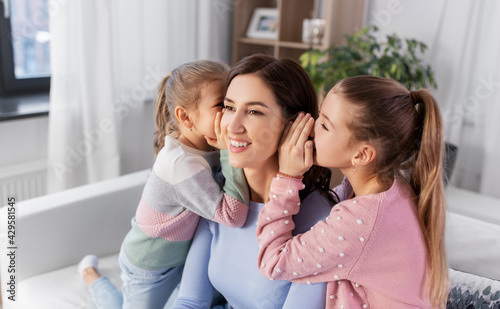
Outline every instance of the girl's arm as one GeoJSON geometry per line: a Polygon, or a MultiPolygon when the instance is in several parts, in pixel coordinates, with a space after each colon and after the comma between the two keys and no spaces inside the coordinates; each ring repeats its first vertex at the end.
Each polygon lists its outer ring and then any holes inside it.
{"type": "MultiPolygon", "coordinates": [[[[203,207],[199,208],[195,203],[191,203],[189,209],[203,217],[230,227],[241,227],[245,223],[248,212],[249,196],[249,189],[242,169],[233,168],[229,163],[227,146],[225,143],[225,137],[221,129],[220,124],[222,113],[218,112],[214,121],[214,129],[217,139],[212,139],[206,136],[207,143],[221,150],[220,157],[222,173],[224,177],[223,194],[219,190],[214,187],[209,187],[204,191],[208,193],[207,196],[211,196],[210,192],[217,192],[215,199],[220,199],[215,210],[212,205],[208,205],[208,208],[203,207]]],[[[184,197],[192,196],[192,192],[183,192],[189,194],[184,197]]],[[[203,202],[198,206],[205,206],[203,202]]]]}
{"type": "MultiPolygon", "coordinates": [[[[313,156],[312,141],[308,140],[314,121],[309,115],[299,114],[296,120],[286,128],[280,143],[279,160],[279,168],[281,172],[293,177],[276,176],[271,183],[269,201],[261,211],[259,215],[257,234],[260,245],[258,260],[260,272],[269,279],[288,280],[295,282],[310,284],[318,282],[327,282],[346,277],[359,256],[369,235],[371,223],[369,219],[377,217],[364,207],[346,208],[357,201],[346,201],[333,207],[328,218],[315,224],[310,231],[292,237],[292,231],[295,227],[292,216],[298,213],[300,206],[299,191],[305,188],[302,180],[297,178],[305,173],[312,166],[313,156]]],[[[342,198],[346,198],[342,192],[342,198]]]]}
{"type": "Polygon", "coordinates": [[[333,207],[329,216],[323,221],[319,221],[309,232],[292,237],[294,226],[292,216],[299,212],[300,205],[299,192],[303,187],[302,180],[278,176],[272,181],[269,201],[261,211],[259,217],[257,231],[260,247],[258,258],[259,271],[266,277],[275,280],[289,280],[293,282],[310,284],[318,282],[327,282],[347,278],[349,271],[354,265],[368,240],[376,215],[376,207],[370,207],[364,203],[357,203],[355,199],[346,201],[333,207]]]}
{"type": "Polygon", "coordinates": [[[224,193],[223,198],[216,211],[213,221],[224,224],[224,222],[232,222],[235,227],[241,227],[245,223],[248,212],[249,196],[249,190],[244,173],[242,169],[232,167],[229,163],[228,154],[228,149],[220,151],[221,170],[225,180],[224,182],[223,189],[224,193]],[[238,210],[234,210],[229,206],[232,201],[233,203],[235,198],[238,202],[238,210]]]}
{"type": "MultiPolygon", "coordinates": [[[[165,157],[159,157],[153,166],[153,170],[147,182],[140,202],[136,212],[136,221],[139,228],[148,236],[154,238],[162,237],[168,240],[186,240],[191,239],[199,220],[199,216],[232,227],[240,227],[245,223],[249,207],[240,201],[247,199],[248,190],[242,170],[235,170],[231,172],[225,182],[224,188],[236,196],[226,195],[215,180],[210,167],[205,159],[197,155],[181,154],[172,159],[165,157]]],[[[224,170],[233,169],[227,164],[224,170]]]]}
{"type": "Polygon", "coordinates": [[[205,162],[200,162],[201,158],[195,157],[184,158],[179,164],[184,169],[188,169],[192,171],[193,176],[174,185],[175,195],[179,204],[191,211],[203,217],[230,227],[240,227],[245,223],[248,212],[248,207],[249,193],[243,170],[234,168],[229,164],[226,149],[221,152],[221,161],[222,171],[225,181],[222,190],[213,178],[211,171],[204,166],[205,162]]]}

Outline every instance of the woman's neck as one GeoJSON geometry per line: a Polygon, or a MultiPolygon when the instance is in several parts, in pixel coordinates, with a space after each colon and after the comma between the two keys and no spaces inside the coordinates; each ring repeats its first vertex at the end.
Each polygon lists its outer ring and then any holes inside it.
{"type": "Polygon", "coordinates": [[[271,160],[274,161],[257,168],[244,168],[244,171],[247,182],[250,189],[250,200],[254,202],[260,203],[264,203],[268,201],[268,197],[272,180],[276,175],[278,171],[278,162],[276,157],[276,160],[271,160]]]}

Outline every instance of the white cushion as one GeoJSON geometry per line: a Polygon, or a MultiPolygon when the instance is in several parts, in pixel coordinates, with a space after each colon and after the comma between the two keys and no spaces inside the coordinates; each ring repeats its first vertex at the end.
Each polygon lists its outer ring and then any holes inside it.
{"type": "MultiPolygon", "coordinates": [[[[92,300],[84,282],[77,271],[77,264],[58,270],[28,278],[19,282],[17,288],[17,299],[15,303],[4,299],[4,305],[9,305],[5,309],[46,308],[95,308],[92,300]]],[[[100,273],[108,278],[115,286],[121,290],[120,270],[118,264],[118,254],[116,254],[99,259],[99,267],[100,273]]]]}
{"type": "Polygon", "coordinates": [[[451,269],[449,270],[450,280],[450,292],[449,294],[447,308],[500,308],[500,281],[496,281],[451,269]]]}
{"type": "MultiPolygon", "coordinates": [[[[16,302],[7,301],[5,309],[24,309],[29,308],[46,309],[63,308],[67,309],[74,308],[85,309],[96,308],[85,284],[81,277],[77,271],[77,265],[73,265],[65,268],[29,278],[22,281],[18,284],[17,291],[17,298],[16,302]]],[[[99,270],[101,274],[109,279],[114,286],[121,291],[122,282],[120,276],[120,269],[118,263],[118,254],[105,257],[99,259],[99,270]]],[[[175,289],[170,300],[165,308],[169,308],[173,302],[179,290],[175,289]]]]}

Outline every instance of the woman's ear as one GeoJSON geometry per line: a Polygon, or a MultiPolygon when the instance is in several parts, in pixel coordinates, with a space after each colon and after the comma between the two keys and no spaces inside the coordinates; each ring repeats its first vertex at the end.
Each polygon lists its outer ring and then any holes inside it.
{"type": "Polygon", "coordinates": [[[183,107],[181,106],[177,106],[175,109],[175,116],[177,120],[180,124],[188,129],[191,129],[193,126],[193,124],[189,116],[189,114],[187,110],[183,107]]]}
{"type": "Polygon", "coordinates": [[[358,147],[358,151],[353,157],[352,162],[353,166],[362,166],[367,165],[375,160],[376,155],[376,151],[375,147],[372,146],[374,145],[366,144],[361,144],[359,148],[358,147]]]}

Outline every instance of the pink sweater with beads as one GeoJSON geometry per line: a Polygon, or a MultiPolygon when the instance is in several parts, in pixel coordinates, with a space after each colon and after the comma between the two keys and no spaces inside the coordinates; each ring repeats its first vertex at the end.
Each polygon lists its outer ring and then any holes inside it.
{"type": "MultiPolygon", "coordinates": [[[[389,190],[381,193],[357,197],[343,201],[333,207],[329,217],[319,222],[307,232],[293,237],[291,232],[294,228],[292,216],[298,212],[300,203],[298,191],[304,187],[301,180],[278,176],[272,180],[269,201],[261,211],[258,222],[257,234],[261,248],[258,257],[259,271],[271,280],[285,280],[308,284],[319,282],[328,282],[326,308],[431,308],[425,292],[429,271],[427,250],[417,218],[416,205],[416,197],[408,183],[397,177],[389,190]]],[[[348,191],[351,185],[345,180],[337,191],[348,191]]]]}

